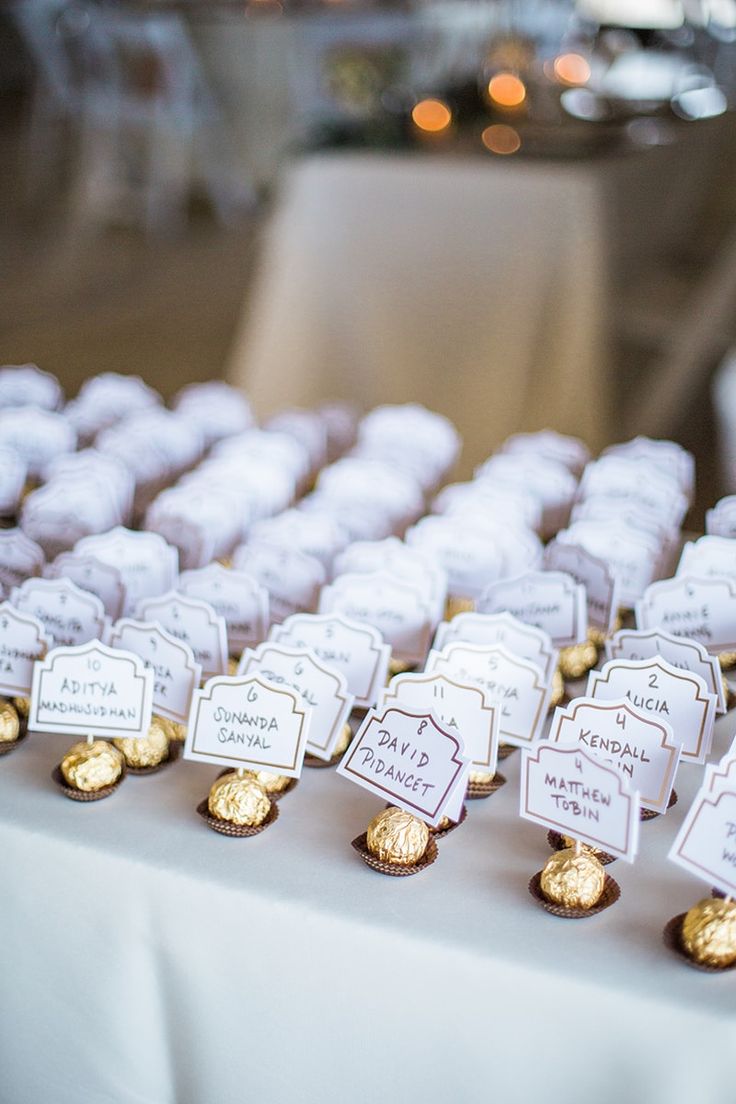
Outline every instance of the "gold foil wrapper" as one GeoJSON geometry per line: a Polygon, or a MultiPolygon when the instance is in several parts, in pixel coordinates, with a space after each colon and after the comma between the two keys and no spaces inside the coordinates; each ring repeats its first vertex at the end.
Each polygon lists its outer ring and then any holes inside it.
{"type": "Polygon", "coordinates": [[[12,703],[19,717],[23,720],[27,722],[30,711],[30,697],[17,697],[12,699],[12,703]]]}
{"type": "Polygon", "coordinates": [[[271,809],[271,802],[264,790],[251,775],[240,776],[230,773],[215,781],[208,796],[208,807],[211,814],[216,817],[236,824],[255,827],[261,825],[267,817],[271,809]]]}
{"type": "Polygon", "coordinates": [[[73,745],[65,755],[60,765],[61,773],[69,785],[85,792],[98,790],[117,782],[122,772],[124,758],[121,752],[109,742],[102,740],[96,740],[91,743],[81,741],[73,745]]]}
{"type": "Polygon", "coordinates": [[[366,843],[369,851],[382,861],[403,865],[412,865],[420,861],[426,849],[429,839],[429,830],[426,823],[401,809],[392,806],[379,813],[368,825],[366,843]]]}
{"type": "Polygon", "coordinates": [[[736,666],[736,652],[723,652],[718,655],[718,659],[722,670],[729,670],[736,666]]]}
{"type": "Polygon", "coordinates": [[[549,710],[553,709],[561,703],[565,694],[565,688],[563,678],[559,668],[556,668],[553,674],[551,692],[549,703],[549,710]]]}
{"type": "Polygon", "coordinates": [[[722,967],[732,965],[736,960],[736,902],[713,898],[707,898],[700,901],[687,912],[682,923],[681,940],[686,951],[695,961],[706,965],[722,967]]]}
{"type": "Polygon", "coordinates": [[[559,655],[559,669],[563,679],[572,680],[580,679],[595,666],[598,658],[598,649],[589,639],[582,643],[563,648],[559,655]]]}
{"type": "Polygon", "coordinates": [[[445,611],[445,620],[451,620],[457,615],[464,612],[472,612],[475,608],[475,604],[474,599],[451,595],[447,597],[445,611]]]}
{"type": "Polygon", "coordinates": [[[20,732],[20,721],[18,713],[12,703],[0,700],[0,743],[11,743],[18,739],[20,732]]]}
{"type": "Polygon", "coordinates": [[[551,901],[570,908],[591,908],[598,902],[604,889],[605,873],[603,866],[594,856],[581,850],[577,855],[574,849],[564,849],[552,854],[548,860],[541,874],[540,886],[543,893],[551,901]]]}
{"type": "Polygon", "coordinates": [[[154,716],[145,737],[117,738],[113,740],[113,744],[124,756],[128,766],[135,768],[141,768],[157,766],[168,757],[170,740],[165,721],[154,716]]]}
{"type": "Polygon", "coordinates": [[[184,742],[186,738],[187,728],[185,724],[174,721],[170,719],[161,717],[154,718],[162,725],[170,741],[177,742],[184,742]]]}
{"type": "Polygon", "coordinates": [[[487,785],[493,781],[495,777],[495,772],[491,772],[474,770],[470,770],[468,774],[468,783],[478,785],[487,785]]]}
{"type": "Polygon", "coordinates": [[[389,662],[388,673],[389,679],[395,675],[414,670],[416,665],[402,660],[392,658],[389,662]]]}
{"type": "Polygon", "coordinates": [[[332,754],[333,758],[343,754],[347,749],[352,739],[352,730],[350,724],[346,723],[343,727],[339,738],[332,754]]]}
{"type": "Polygon", "coordinates": [[[273,773],[265,770],[255,771],[247,770],[245,773],[246,776],[256,781],[266,793],[281,793],[290,785],[291,781],[289,777],[273,773]]]}
{"type": "Polygon", "coordinates": [[[233,657],[229,657],[227,667],[227,674],[230,676],[236,676],[238,668],[239,662],[237,658],[233,657]]]}

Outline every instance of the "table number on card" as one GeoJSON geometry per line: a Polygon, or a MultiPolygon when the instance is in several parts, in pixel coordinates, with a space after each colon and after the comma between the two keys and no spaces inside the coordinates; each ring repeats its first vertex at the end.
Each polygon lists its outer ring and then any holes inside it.
{"type": "Polygon", "coordinates": [[[50,646],[50,642],[39,619],[34,616],[20,612],[7,602],[1,602],[0,607],[0,693],[7,696],[26,696],[30,693],[35,662],[43,657],[50,646]]]}
{"type": "Polygon", "coordinates": [[[663,630],[621,629],[605,642],[607,659],[642,660],[658,655],[676,668],[693,672],[703,679],[709,692],[715,695],[717,700],[716,712],[721,713],[727,712],[722,673],[717,658],[710,655],[700,642],[683,637],[677,637],[663,630]]]}
{"type": "Polygon", "coordinates": [[[153,674],[153,707],[157,714],[179,723],[185,723],[189,715],[193,692],[201,682],[201,667],[196,661],[189,645],[173,637],[154,622],[141,622],[130,619],[122,619],[115,624],[111,630],[109,642],[112,647],[123,649],[138,655],[153,674]]]}
{"type": "Polygon", "coordinates": [[[491,646],[468,645],[461,642],[452,642],[440,652],[431,651],[426,666],[427,673],[441,673],[458,682],[478,686],[485,690],[491,702],[499,710],[499,736],[502,741],[520,746],[531,743],[540,737],[549,704],[550,688],[537,666],[512,654],[501,645],[491,646]]]}
{"type": "Polygon", "coordinates": [[[68,579],[31,578],[27,580],[14,590],[11,597],[12,604],[20,611],[32,614],[40,620],[53,646],[81,644],[93,639],[102,639],[106,633],[108,622],[103,604],[97,596],[81,589],[68,579]]]}
{"type": "Polygon", "coordinates": [[[631,791],[617,770],[604,764],[578,747],[565,746],[543,742],[522,752],[520,798],[520,813],[522,817],[631,862],[635,859],[638,848],[640,813],[639,794],[631,791]]]}
{"type": "Polygon", "coordinates": [[[502,645],[513,654],[530,661],[541,669],[546,683],[550,683],[557,665],[558,655],[546,631],[520,621],[510,613],[485,614],[472,612],[459,613],[449,622],[443,622],[438,626],[432,650],[440,651],[448,644],[455,641],[483,645],[502,645]]]}
{"type": "Polygon", "coordinates": [[[322,590],[319,613],[339,613],[355,621],[372,625],[379,630],[396,658],[407,663],[423,663],[429,648],[434,629],[433,612],[424,597],[404,580],[382,571],[369,573],[355,573],[338,577],[333,584],[322,590]]]}
{"type": "Polygon", "coordinates": [[[732,781],[711,793],[699,790],[668,855],[671,860],[695,876],[730,896],[736,896],[736,788],[732,781]]]}
{"type": "Polygon", "coordinates": [[[348,691],[344,675],[338,670],[324,666],[307,650],[293,648],[275,642],[264,642],[254,650],[243,652],[238,669],[238,675],[257,674],[270,683],[287,686],[298,694],[309,716],[309,735],[307,750],[325,761],[330,761],[352,709],[353,697],[348,691]]]}
{"type": "Polygon", "coordinates": [[[162,596],[143,600],[138,605],[136,615],[141,620],[157,621],[172,636],[185,642],[190,646],[205,678],[227,672],[228,650],[225,620],[218,616],[209,604],[201,600],[187,597],[173,590],[162,596]]]}
{"type": "Polygon", "coordinates": [[[636,622],[639,629],[661,628],[677,636],[684,636],[700,641],[712,654],[736,650],[736,580],[725,578],[703,578],[687,575],[683,575],[651,584],[636,605],[636,622]]]}
{"type": "Polygon", "coordinates": [[[666,812],[680,758],[681,744],[675,741],[670,725],[633,708],[627,698],[605,703],[588,698],[579,698],[555,710],[549,734],[550,743],[570,745],[577,744],[595,757],[617,769],[630,787],[639,791],[641,806],[662,814],[666,812]]]}
{"type": "Polygon", "coordinates": [[[689,671],[681,671],[659,657],[641,661],[612,660],[606,663],[600,671],[590,671],[586,696],[601,700],[627,698],[633,706],[668,723],[676,740],[682,743],[682,760],[703,764],[709,752],[712,739],[716,700],[708,691],[704,680],[689,671]]]}
{"type": "Polygon", "coordinates": [[[546,570],[564,572],[585,588],[588,620],[589,624],[605,633],[610,632],[617,619],[619,604],[619,584],[616,576],[605,561],[593,555],[581,546],[553,540],[545,547],[544,558],[546,570]]]}
{"type": "Polygon", "coordinates": [[[120,618],[125,605],[126,593],[121,572],[117,567],[99,560],[95,557],[74,551],[61,553],[44,571],[44,577],[53,579],[67,578],[83,590],[88,591],[100,598],[109,617],[113,620],[120,618]]]}
{"type": "Polygon", "coordinates": [[[338,614],[294,614],[279,625],[272,626],[269,635],[270,640],[296,648],[309,648],[320,660],[344,674],[349,692],[353,694],[355,707],[367,708],[375,704],[385,686],[391,650],[384,642],[379,631],[371,625],[358,623],[338,614]]]}
{"type": "Polygon", "coordinates": [[[442,726],[433,714],[417,713],[390,705],[368,713],[337,769],[338,773],[380,797],[437,827],[455,795],[457,785],[468,769],[462,739],[442,726]]]}
{"type": "Polygon", "coordinates": [[[152,710],[153,674],[136,654],[111,648],[95,640],[78,646],[55,648],[34,665],[29,722],[29,729],[45,732],[68,732],[90,736],[127,738],[145,735],[149,728],[152,710]]]}
{"type": "Polygon", "coordinates": [[[587,634],[587,609],[584,589],[570,575],[556,571],[534,571],[514,578],[493,583],[487,587],[476,604],[477,612],[491,614],[508,611],[519,620],[538,627],[547,633],[555,646],[563,647],[583,642],[587,634]]]}
{"type": "Polygon", "coordinates": [[[499,726],[499,714],[481,688],[458,683],[443,675],[401,673],[392,678],[384,694],[383,705],[397,704],[418,712],[433,712],[444,727],[461,735],[471,769],[495,774],[497,762],[499,726]]]}
{"type": "Polygon", "coordinates": [[[295,778],[300,777],[309,727],[309,718],[296,691],[267,683],[259,675],[244,677],[219,676],[208,680],[204,687],[195,692],[188,724],[184,755],[189,759],[219,765],[269,771],[295,778]]]}

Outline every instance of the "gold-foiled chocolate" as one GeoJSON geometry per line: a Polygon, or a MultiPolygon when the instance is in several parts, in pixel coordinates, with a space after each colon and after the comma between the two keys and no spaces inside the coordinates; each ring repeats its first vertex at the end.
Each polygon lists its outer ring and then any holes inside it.
{"type": "Polygon", "coordinates": [[[428,824],[427,826],[430,833],[434,833],[442,831],[454,826],[455,822],[447,816],[443,816],[436,828],[428,824]]]}
{"type": "Polygon", "coordinates": [[[391,658],[389,662],[388,674],[389,678],[395,675],[411,671],[415,668],[416,665],[402,660],[391,658]]]}
{"type": "Polygon", "coordinates": [[[719,654],[718,658],[722,670],[728,670],[736,666],[736,652],[724,652],[719,654]]]}
{"type": "Polygon", "coordinates": [[[712,898],[706,898],[700,901],[687,912],[682,924],[681,939],[686,952],[697,962],[708,965],[723,967],[731,965],[736,961],[736,902],[712,898]]]}
{"type": "Polygon", "coordinates": [[[20,732],[20,721],[18,713],[11,702],[0,700],[0,743],[11,743],[18,739],[20,732]]]}
{"type": "Polygon", "coordinates": [[[233,676],[237,675],[239,660],[232,656],[228,658],[227,673],[229,676],[233,676]]]}
{"type": "Polygon", "coordinates": [[[208,796],[208,807],[211,814],[219,819],[228,821],[238,825],[253,826],[260,826],[268,816],[271,809],[271,802],[264,790],[252,776],[248,775],[241,777],[234,773],[229,773],[216,780],[212,787],[208,796]]]}
{"type": "Polygon", "coordinates": [[[577,855],[573,847],[553,853],[547,861],[541,875],[541,890],[550,901],[567,907],[584,909],[593,907],[599,900],[603,891],[605,879],[605,872],[603,866],[595,856],[582,851],[577,855]]]}
{"type": "MultiPolygon", "coordinates": [[[[605,853],[602,849],[594,847],[584,843],[580,843],[581,849],[584,853],[592,855],[597,858],[601,855],[605,853]]],[[[565,849],[574,849],[577,841],[573,838],[563,835],[562,840],[565,849]]]]}
{"type": "Polygon", "coordinates": [[[429,840],[429,830],[426,823],[401,809],[391,806],[378,814],[370,823],[367,830],[367,849],[382,861],[403,865],[413,865],[421,860],[429,840]]]}
{"type": "Polygon", "coordinates": [[[177,722],[167,718],[157,717],[156,719],[161,723],[168,736],[170,741],[179,742],[184,742],[186,738],[187,728],[185,724],[177,722]]]}
{"type": "Polygon", "coordinates": [[[157,766],[166,759],[169,753],[170,738],[165,723],[159,717],[152,717],[146,736],[129,738],[118,738],[113,740],[114,746],[124,755],[127,765],[134,768],[143,768],[157,766]]]}
{"type": "Polygon", "coordinates": [[[95,791],[116,783],[121,776],[124,760],[122,753],[110,743],[104,740],[95,740],[91,743],[81,741],[73,745],[65,755],[60,766],[63,777],[69,785],[83,791],[95,791]]]}
{"type": "Polygon", "coordinates": [[[343,754],[347,749],[351,741],[353,733],[350,724],[346,723],[343,727],[339,738],[332,753],[333,757],[343,754]]]}
{"type": "Polygon", "coordinates": [[[459,596],[448,596],[446,601],[445,614],[445,620],[451,620],[460,613],[474,611],[475,604],[473,599],[459,596]]]}
{"type": "Polygon", "coordinates": [[[598,649],[589,639],[581,643],[561,649],[559,656],[559,669],[563,679],[574,680],[581,678],[596,665],[598,657],[598,649]]]}
{"type": "Polygon", "coordinates": [[[485,785],[491,783],[495,777],[495,772],[480,771],[474,770],[470,770],[468,774],[468,784],[485,785]]]}
{"type": "Polygon", "coordinates": [[[16,697],[12,699],[12,703],[18,715],[22,720],[27,721],[30,713],[30,697],[16,697]]]}
{"type": "Polygon", "coordinates": [[[562,702],[565,692],[564,680],[558,667],[553,674],[551,692],[549,704],[549,709],[553,709],[562,702]]]}
{"type": "Polygon", "coordinates": [[[587,635],[589,640],[600,650],[604,648],[606,642],[613,634],[621,629],[623,624],[621,610],[618,610],[609,633],[605,632],[601,629],[594,626],[589,626],[587,635]]]}
{"type": "Polygon", "coordinates": [[[291,781],[289,777],[274,773],[265,770],[253,771],[247,770],[246,776],[256,781],[266,793],[281,793],[288,787],[291,781]]]}

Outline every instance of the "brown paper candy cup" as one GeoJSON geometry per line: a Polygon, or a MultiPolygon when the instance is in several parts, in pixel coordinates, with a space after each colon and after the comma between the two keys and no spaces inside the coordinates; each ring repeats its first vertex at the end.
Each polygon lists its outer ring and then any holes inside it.
{"type": "Polygon", "coordinates": [[[547,898],[541,890],[541,871],[535,874],[530,880],[528,888],[531,895],[545,910],[561,918],[583,918],[595,915],[611,906],[620,898],[620,888],[615,880],[607,874],[605,878],[604,885],[601,896],[595,905],[587,909],[570,907],[555,903],[547,898]]]}
{"type": "Polygon", "coordinates": [[[129,774],[139,776],[151,775],[159,772],[176,761],[180,757],[181,749],[181,741],[175,741],[170,743],[168,754],[160,763],[154,765],[143,767],[133,767],[127,764],[127,770],[129,774]]]}
{"type": "Polygon", "coordinates": [[[519,749],[514,745],[506,744],[500,744],[498,748],[498,760],[504,760],[519,749]]]}
{"type": "Polygon", "coordinates": [[[210,829],[220,834],[231,837],[249,837],[259,834],[274,823],[280,814],[277,806],[272,800],[268,815],[260,825],[251,826],[247,825],[238,825],[231,822],[214,816],[209,812],[208,799],[204,798],[198,805],[196,810],[210,829]]]}
{"type": "MultiPolygon", "coordinates": [[[[547,840],[550,846],[556,851],[565,849],[566,845],[562,834],[554,830],[550,830],[547,835],[547,840]]],[[[616,857],[602,851],[594,855],[603,866],[608,865],[616,861],[616,857]]]]}
{"type": "Polygon", "coordinates": [[[662,936],[664,944],[691,967],[707,973],[723,973],[736,969],[736,963],[726,966],[717,966],[698,962],[691,958],[685,949],[681,937],[683,923],[686,913],[682,913],[670,919],[663,930],[662,936]]]}
{"type": "Polygon", "coordinates": [[[12,741],[6,741],[0,742],[0,756],[8,754],[17,748],[27,736],[28,733],[27,726],[21,728],[18,737],[12,741]]]}
{"type": "MultiPolygon", "coordinates": [[[[651,820],[660,816],[661,814],[653,810],[642,808],[640,810],[640,821],[646,821],[651,820]]],[[[678,796],[673,787],[671,792],[667,807],[669,809],[673,807],[678,801],[678,796]]]]}
{"type": "Polygon", "coordinates": [[[465,822],[467,815],[467,806],[463,804],[460,817],[458,821],[451,824],[447,827],[442,829],[434,829],[428,825],[431,836],[435,841],[443,838],[448,835],[465,822]]]}
{"type": "Polygon", "coordinates": [[[83,791],[69,785],[63,776],[60,764],[53,769],[51,777],[66,797],[78,802],[94,802],[105,798],[111,795],[117,790],[127,773],[127,768],[123,763],[121,774],[118,780],[112,784],[93,791],[83,791]]]}
{"type": "Polygon", "coordinates": [[[304,760],[304,766],[314,769],[327,768],[331,768],[337,765],[343,757],[344,752],[340,752],[328,760],[323,760],[316,756],[309,753],[305,753],[304,760]]]}
{"type": "Polygon", "coordinates": [[[466,795],[466,799],[473,800],[484,799],[492,795],[506,783],[506,778],[498,772],[490,782],[484,783],[469,783],[466,795]]]}
{"type": "Polygon", "coordinates": [[[381,860],[368,849],[366,832],[352,840],[351,846],[355,849],[366,864],[378,872],[389,876],[406,877],[417,873],[429,867],[437,859],[438,849],[434,836],[430,833],[428,844],[422,857],[417,863],[409,865],[388,862],[381,860]]]}

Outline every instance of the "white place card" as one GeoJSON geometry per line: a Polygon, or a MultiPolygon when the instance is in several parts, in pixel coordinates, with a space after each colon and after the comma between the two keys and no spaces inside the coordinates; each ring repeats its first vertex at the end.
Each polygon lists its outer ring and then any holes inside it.
{"type": "Polygon", "coordinates": [[[433,645],[435,651],[442,651],[448,643],[455,641],[484,645],[502,644],[509,652],[531,662],[541,669],[545,683],[550,684],[557,665],[559,653],[544,630],[520,621],[510,613],[483,614],[469,611],[459,613],[449,622],[443,622],[438,626],[433,645]]]}
{"type": "Polygon", "coordinates": [[[114,621],[121,616],[125,603],[126,592],[121,573],[114,565],[102,562],[94,556],[75,551],[63,552],[50,564],[45,567],[44,576],[52,579],[67,578],[81,589],[96,595],[103,603],[106,613],[114,621]]]}
{"type": "Polygon", "coordinates": [[[463,739],[466,757],[470,760],[470,769],[496,773],[499,732],[499,714],[480,687],[461,684],[441,674],[401,673],[392,678],[383,696],[383,706],[397,704],[417,713],[433,713],[444,727],[451,731],[458,731],[463,739]]]}
{"type": "Polygon", "coordinates": [[[730,896],[736,896],[736,788],[731,782],[712,794],[699,790],[674,842],[668,856],[672,861],[711,886],[730,896]]]}
{"type": "Polygon", "coordinates": [[[119,526],[106,533],[87,537],[77,543],[74,552],[93,556],[97,559],[118,569],[121,574],[126,594],[123,614],[132,615],[141,599],[166,593],[176,585],[178,567],[177,552],[158,534],[132,531],[119,526]]]}
{"type": "Polygon", "coordinates": [[[732,752],[726,754],[719,763],[707,764],[705,769],[701,791],[703,793],[715,794],[722,789],[731,789],[736,787],[736,759],[732,752]]]}
{"type": "Polygon", "coordinates": [[[677,669],[658,656],[638,661],[617,659],[608,661],[600,671],[590,671],[586,696],[607,701],[627,698],[634,707],[669,724],[677,741],[682,743],[682,761],[704,763],[709,753],[712,739],[716,700],[708,691],[704,680],[691,672],[677,669]]]}
{"type": "Polygon", "coordinates": [[[384,570],[397,577],[409,580],[415,589],[421,590],[435,610],[437,619],[442,619],[447,593],[447,574],[431,555],[427,555],[394,537],[389,537],[380,541],[355,541],[335,558],[334,571],[336,575],[371,572],[384,570]]]}
{"type": "Polygon", "coordinates": [[[140,737],[148,732],[152,711],[153,674],[134,653],[113,649],[96,640],[78,646],[55,648],[34,665],[29,722],[30,730],[45,732],[60,732],[114,738],[140,737]]]}
{"type": "Polygon", "coordinates": [[[296,691],[309,715],[309,732],[307,750],[319,758],[329,762],[352,710],[353,698],[348,690],[344,675],[338,670],[321,664],[309,650],[293,648],[275,642],[264,642],[255,649],[243,652],[238,669],[238,675],[258,675],[270,683],[286,686],[296,691]]]}
{"type": "Polygon", "coordinates": [[[684,545],[675,575],[688,575],[700,578],[719,577],[726,577],[736,580],[736,540],[724,536],[706,535],[695,541],[688,542],[684,545]]]}
{"type": "Polygon", "coordinates": [[[500,451],[504,453],[519,454],[528,454],[561,463],[575,475],[579,476],[590,459],[590,451],[583,441],[577,438],[561,434],[553,430],[546,429],[541,431],[514,434],[507,438],[500,451]]]}
{"type": "Polygon", "coordinates": [[[382,572],[356,573],[340,576],[329,586],[324,588],[320,597],[319,612],[341,614],[352,620],[374,626],[391,647],[395,658],[408,663],[423,663],[434,632],[434,616],[424,597],[405,580],[382,572]]]}
{"type": "Polygon", "coordinates": [[[432,714],[421,714],[391,705],[369,711],[337,769],[338,773],[380,797],[437,827],[445,814],[445,808],[452,797],[459,779],[468,767],[461,737],[442,726],[432,714]]]}
{"type": "Polygon", "coordinates": [[[716,696],[716,713],[726,713],[726,702],[721,668],[717,658],[709,654],[702,643],[685,637],[679,637],[660,629],[620,629],[605,644],[607,658],[637,660],[646,659],[659,655],[674,667],[691,671],[703,679],[709,692],[716,696]]]}
{"type": "Polygon", "coordinates": [[[636,605],[636,622],[639,629],[660,628],[677,636],[684,636],[699,641],[713,654],[736,650],[736,580],[725,578],[705,578],[684,575],[654,583],[648,587],[636,605]]]}
{"type": "Polygon", "coordinates": [[[705,518],[705,534],[731,538],[736,538],[736,495],[730,495],[719,500],[714,507],[706,511],[705,518]]]}
{"type": "Polygon", "coordinates": [[[136,617],[141,620],[157,621],[172,636],[187,643],[192,650],[196,661],[201,665],[204,678],[227,673],[228,654],[227,637],[225,622],[207,602],[171,591],[161,596],[144,599],[138,603],[136,617]]]}
{"type": "Polygon", "coordinates": [[[9,529],[0,529],[0,583],[9,591],[20,584],[27,578],[40,575],[45,563],[45,557],[43,551],[38,544],[30,539],[18,527],[9,529]]]}
{"type": "Polygon", "coordinates": [[[681,744],[674,739],[670,725],[632,707],[627,698],[605,702],[588,698],[578,698],[555,710],[548,737],[551,743],[580,746],[596,758],[616,768],[625,779],[630,788],[639,792],[641,805],[660,814],[666,813],[680,758],[681,744]]]}
{"type": "Polygon", "coordinates": [[[611,446],[604,451],[603,455],[615,455],[637,460],[644,459],[677,480],[679,486],[688,498],[692,498],[695,478],[695,463],[693,455],[673,441],[638,436],[629,441],[611,446]]]}
{"type": "Polygon", "coordinates": [[[330,667],[341,671],[345,677],[348,689],[355,699],[355,707],[366,708],[375,705],[385,685],[391,653],[389,645],[385,644],[379,630],[371,625],[353,621],[338,614],[294,614],[279,625],[271,626],[269,639],[294,648],[308,648],[320,660],[330,667]]]}
{"type": "Polygon", "coordinates": [[[50,645],[50,641],[45,634],[41,622],[33,615],[20,613],[9,602],[1,602],[0,607],[0,693],[6,696],[27,696],[30,692],[32,682],[34,663],[45,655],[50,645]]]}
{"type": "Polygon", "coordinates": [[[208,680],[203,688],[195,692],[186,736],[184,756],[189,759],[232,767],[268,771],[296,778],[300,777],[308,733],[309,717],[296,691],[266,682],[258,676],[240,677],[219,676],[208,680]]]}
{"type": "Polygon", "coordinates": [[[485,646],[451,642],[440,652],[430,651],[426,666],[426,672],[444,674],[455,681],[482,687],[499,713],[499,738],[506,743],[522,746],[533,742],[540,737],[548,709],[550,690],[537,666],[511,653],[502,645],[485,646]]]}
{"type": "Polygon", "coordinates": [[[38,618],[53,646],[81,644],[93,639],[101,639],[105,635],[108,622],[102,602],[96,595],[81,589],[68,579],[31,578],[25,581],[11,593],[11,601],[15,608],[38,618]]]}
{"type": "Polygon", "coordinates": [[[608,564],[579,545],[563,543],[555,539],[546,546],[544,554],[545,568],[549,571],[564,572],[585,588],[588,623],[604,633],[610,632],[616,621],[620,602],[618,579],[608,564]]]}
{"type": "Polygon", "coordinates": [[[11,447],[21,454],[28,466],[28,472],[31,477],[40,478],[49,462],[59,454],[73,451],[76,446],[76,432],[64,415],[32,406],[11,407],[0,407],[0,446],[11,447]]]}
{"type": "Polygon", "coordinates": [[[238,656],[246,648],[260,643],[268,635],[269,619],[269,597],[267,589],[246,572],[225,568],[222,564],[214,563],[203,568],[181,574],[176,588],[185,595],[205,601],[225,620],[230,654],[238,656]]]}
{"type": "Polygon", "coordinates": [[[556,536],[560,542],[580,545],[592,555],[606,562],[619,583],[619,601],[625,608],[633,608],[636,601],[657,576],[661,553],[659,539],[650,533],[625,527],[613,520],[605,521],[576,521],[556,536]]]}
{"type": "Polygon", "coordinates": [[[199,687],[202,675],[201,668],[188,644],[175,638],[155,622],[142,622],[126,618],[120,620],[113,626],[109,636],[109,646],[132,652],[140,657],[153,674],[153,708],[156,713],[175,722],[184,723],[188,720],[194,690],[199,687]]]}
{"type": "Polygon", "coordinates": [[[585,589],[569,575],[555,571],[534,571],[516,577],[491,583],[485,590],[476,604],[476,610],[481,613],[492,614],[508,611],[519,620],[546,631],[556,648],[583,642],[587,636],[587,613],[585,589]]]}
{"type": "Polygon", "coordinates": [[[488,579],[500,578],[504,569],[504,556],[502,548],[496,545],[483,534],[475,532],[467,525],[463,525],[459,517],[434,515],[424,518],[407,533],[407,543],[414,548],[435,559],[446,573],[448,591],[451,595],[466,598],[476,598],[481,594],[488,579]]]}
{"type": "Polygon", "coordinates": [[[27,472],[27,464],[24,458],[12,447],[0,447],[0,516],[8,516],[14,513],[18,505],[24,488],[27,472]]]}
{"type": "Polygon", "coordinates": [[[31,406],[49,410],[56,410],[63,402],[63,394],[58,379],[50,373],[40,370],[36,364],[27,363],[22,365],[5,365],[0,368],[0,408],[4,409],[21,406],[31,406]]]}
{"type": "Polygon", "coordinates": [[[252,576],[268,590],[270,601],[270,614],[272,621],[280,622],[292,614],[300,612],[315,612],[320,591],[326,580],[325,569],[319,561],[299,551],[263,543],[242,544],[233,554],[233,567],[252,576]]]}
{"type": "Polygon", "coordinates": [[[640,809],[638,793],[631,791],[620,773],[580,748],[542,742],[522,752],[520,798],[520,813],[522,817],[631,862],[635,859],[638,850],[640,809]]]}

